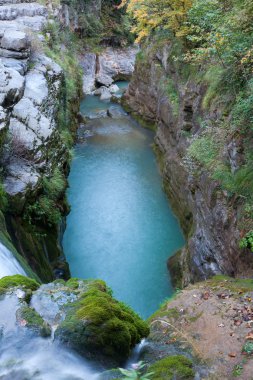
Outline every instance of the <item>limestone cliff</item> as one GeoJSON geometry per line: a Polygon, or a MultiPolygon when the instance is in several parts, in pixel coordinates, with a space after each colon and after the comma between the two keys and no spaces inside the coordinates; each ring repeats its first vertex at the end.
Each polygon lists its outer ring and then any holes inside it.
{"type": "MultiPolygon", "coordinates": [[[[252,254],[239,249],[240,233],[238,219],[241,208],[241,200],[225,191],[220,186],[202,166],[196,164],[188,154],[188,150],[192,143],[203,131],[203,120],[209,129],[214,127],[221,114],[220,107],[204,109],[203,100],[208,86],[205,81],[197,80],[187,72],[187,67],[181,67],[174,58],[173,46],[166,44],[159,48],[151,44],[145,51],[139,54],[134,74],[124,101],[134,114],[142,116],[149,122],[157,126],[155,139],[158,155],[160,159],[165,188],[171,200],[175,212],[179,218],[187,239],[187,245],[170,262],[171,271],[176,285],[181,286],[193,281],[206,278],[214,274],[223,273],[231,275],[248,274],[252,271],[252,254]]],[[[231,169],[239,165],[241,159],[240,140],[236,137],[228,141],[224,139],[224,156],[229,162],[231,169]]]]}
{"type": "MultiPolygon", "coordinates": [[[[58,215],[64,215],[67,210],[64,195],[66,184],[64,177],[68,169],[69,151],[59,123],[59,112],[66,108],[66,100],[65,77],[62,68],[46,55],[43,45],[45,38],[40,31],[47,22],[48,11],[46,7],[31,1],[22,2],[18,1],[11,2],[7,0],[0,3],[0,107],[1,159],[3,183],[10,203],[6,212],[6,223],[14,244],[40,278],[45,281],[52,279],[55,275],[68,276],[68,268],[63,259],[58,239],[58,230],[54,221],[43,219],[46,207],[49,212],[52,207],[42,192],[46,182],[52,186],[53,177],[56,173],[61,184],[61,188],[55,198],[58,215]],[[36,202],[40,198],[40,204],[36,202]]],[[[77,107],[79,99],[75,99],[77,107]]],[[[48,187],[48,193],[53,190],[48,187]]]]}

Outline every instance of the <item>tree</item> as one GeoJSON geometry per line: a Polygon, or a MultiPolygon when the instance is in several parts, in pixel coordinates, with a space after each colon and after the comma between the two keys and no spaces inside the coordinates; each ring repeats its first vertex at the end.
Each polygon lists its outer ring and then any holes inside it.
{"type": "Polygon", "coordinates": [[[137,42],[150,35],[154,30],[161,29],[166,29],[172,31],[175,36],[182,37],[186,35],[188,31],[188,28],[186,24],[188,10],[192,7],[192,0],[122,0],[121,7],[127,5],[127,10],[135,20],[136,24],[133,28],[133,32],[137,34],[137,42]]]}

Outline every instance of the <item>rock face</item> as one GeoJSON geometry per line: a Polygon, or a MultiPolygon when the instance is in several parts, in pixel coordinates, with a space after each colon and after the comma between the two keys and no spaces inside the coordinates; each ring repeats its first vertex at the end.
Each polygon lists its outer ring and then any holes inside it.
{"type": "Polygon", "coordinates": [[[157,122],[157,128],[155,140],[159,151],[159,155],[162,162],[162,172],[166,190],[172,202],[173,207],[180,220],[181,224],[188,239],[186,247],[177,256],[177,264],[173,263],[174,277],[178,275],[182,277],[183,286],[193,280],[203,279],[217,273],[225,273],[231,275],[249,272],[253,256],[239,250],[238,243],[240,236],[237,220],[240,205],[237,199],[229,197],[210,176],[204,169],[198,168],[197,174],[193,163],[187,155],[187,150],[192,140],[200,131],[199,118],[215,121],[219,116],[219,112],[207,113],[202,108],[202,102],[206,87],[202,84],[196,84],[193,80],[183,81],[170,58],[170,46],[164,46],[161,50],[155,53],[150,53],[147,58],[139,59],[124,102],[137,114],[142,116],[151,123],[157,122]],[[168,88],[169,84],[173,89],[173,94],[169,95],[168,88]],[[188,134],[190,130],[191,140],[188,134]],[[176,269],[181,273],[175,273],[176,269]]]}
{"type": "Polygon", "coordinates": [[[84,86],[83,88],[84,94],[90,94],[97,86],[108,87],[111,93],[115,93],[115,88],[112,87],[113,82],[119,80],[129,80],[133,74],[136,55],[138,51],[138,47],[131,47],[124,49],[119,49],[107,47],[101,54],[97,55],[90,53],[84,54],[80,60],[80,63],[84,70],[84,75],[83,80],[84,86]]]}
{"type": "Polygon", "coordinates": [[[2,0],[0,4],[0,125],[1,164],[4,168],[4,187],[9,198],[10,216],[7,224],[14,241],[15,246],[45,282],[53,278],[53,273],[50,262],[54,262],[55,271],[60,265],[62,273],[62,263],[57,263],[61,252],[57,238],[57,230],[53,241],[53,236],[45,238],[34,237],[29,222],[24,226],[24,220],[20,223],[19,219],[28,203],[36,198],[42,187],[42,178],[51,175],[54,170],[64,171],[68,157],[67,148],[60,136],[57,121],[57,113],[63,97],[63,72],[59,65],[43,54],[39,48],[38,33],[47,20],[47,7],[30,1],[2,0]]]}
{"type": "Polygon", "coordinates": [[[94,89],[95,91],[95,85],[96,65],[96,58],[97,60],[96,54],[92,53],[85,53],[80,61],[80,63],[83,69],[84,74],[83,77],[83,93],[86,94],[90,94],[94,89]]]}

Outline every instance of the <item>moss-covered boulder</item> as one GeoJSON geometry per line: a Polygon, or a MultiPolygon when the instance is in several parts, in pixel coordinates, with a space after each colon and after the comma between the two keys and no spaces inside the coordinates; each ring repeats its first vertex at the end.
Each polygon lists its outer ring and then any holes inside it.
{"type": "MultiPolygon", "coordinates": [[[[88,282],[86,290],[76,301],[66,306],[66,317],[60,324],[55,333],[56,337],[69,346],[88,358],[108,364],[121,364],[129,355],[133,347],[149,334],[149,329],[146,323],[126,305],[114,299],[103,281],[96,280],[88,282]]],[[[69,284],[72,288],[76,286],[76,282],[72,280],[69,284]]]]}
{"type": "Polygon", "coordinates": [[[149,372],[153,372],[152,380],[194,380],[194,375],[193,364],[189,359],[184,356],[180,355],[170,356],[156,362],[149,367],[149,372]]]}
{"type": "Polygon", "coordinates": [[[16,314],[17,320],[21,326],[24,326],[30,329],[37,334],[43,337],[49,337],[51,334],[51,329],[50,327],[43,319],[33,308],[27,306],[23,306],[17,310],[16,314]]]}
{"type": "Polygon", "coordinates": [[[0,289],[1,289],[10,290],[8,289],[19,287],[27,290],[31,290],[33,291],[37,289],[41,285],[35,280],[18,274],[16,275],[10,276],[6,276],[0,279],[0,289]]]}

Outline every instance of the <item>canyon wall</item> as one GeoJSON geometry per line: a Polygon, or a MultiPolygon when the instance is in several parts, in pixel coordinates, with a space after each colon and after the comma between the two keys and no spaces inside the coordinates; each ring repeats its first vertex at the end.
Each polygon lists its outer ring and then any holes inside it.
{"type": "MultiPolygon", "coordinates": [[[[72,99],[67,99],[66,80],[64,71],[54,60],[48,57],[45,47],[45,38],[51,37],[42,33],[43,28],[48,24],[48,8],[42,5],[31,1],[22,2],[5,0],[0,3],[0,101],[1,165],[1,174],[3,186],[8,199],[8,207],[4,209],[5,222],[13,244],[19,252],[43,281],[51,280],[56,276],[69,277],[68,267],[62,255],[59,239],[59,220],[61,215],[65,215],[68,210],[65,198],[65,190],[67,185],[65,177],[68,171],[68,165],[70,158],[69,147],[64,138],[66,134],[59,119],[59,113],[65,114],[66,110],[72,99]]],[[[75,111],[78,112],[78,99],[75,99],[75,111]]],[[[76,123],[73,115],[72,125],[76,123]]]]}
{"type": "MultiPolygon", "coordinates": [[[[211,107],[207,111],[203,106],[203,102],[207,89],[207,82],[196,80],[196,76],[189,75],[187,65],[179,65],[174,58],[173,47],[167,43],[158,48],[151,44],[138,56],[134,74],[127,93],[124,98],[124,102],[134,115],[143,117],[151,125],[156,125],[155,147],[160,163],[165,189],[172,203],[173,208],[180,221],[182,227],[187,238],[187,245],[168,262],[175,286],[183,286],[193,281],[207,278],[218,273],[224,273],[232,276],[242,274],[249,275],[252,271],[252,255],[248,252],[239,249],[240,232],[238,224],[238,220],[241,208],[241,200],[222,189],[220,185],[203,166],[197,164],[188,153],[189,148],[194,140],[203,132],[203,121],[207,122],[208,128],[212,128],[220,117],[222,112],[218,107],[211,107]]],[[[237,167],[242,159],[240,152],[240,139],[236,138],[229,141],[224,141],[224,157],[229,161],[231,168],[237,167]]]]}

